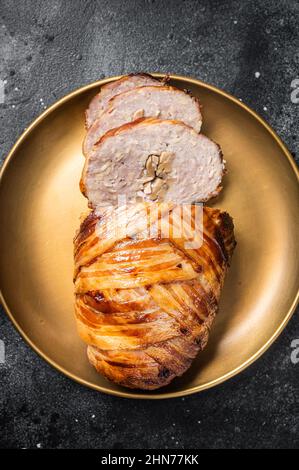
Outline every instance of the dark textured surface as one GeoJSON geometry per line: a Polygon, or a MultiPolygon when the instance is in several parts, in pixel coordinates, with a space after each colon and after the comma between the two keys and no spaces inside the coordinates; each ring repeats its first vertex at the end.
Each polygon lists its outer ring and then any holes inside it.
{"type": "MultiPolygon", "coordinates": [[[[213,84],[241,98],[267,119],[295,155],[298,147],[298,105],[291,101],[291,82],[297,78],[299,61],[298,4],[297,0],[221,1],[82,1],[66,0],[36,1],[0,0],[0,79],[5,80],[5,103],[0,105],[1,132],[0,136],[1,156],[5,155],[23,129],[46,107],[71,90],[101,77],[141,70],[170,72],[196,77],[213,84]]],[[[107,396],[84,388],[64,377],[47,365],[24,343],[1,310],[0,323],[0,337],[6,345],[6,363],[0,366],[0,447],[41,447],[152,448],[299,447],[299,406],[298,402],[299,366],[291,362],[291,341],[299,337],[299,322],[296,314],[282,335],[262,358],[239,376],[212,390],[183,399],[155,402],[125,400],[107,396]]]]}

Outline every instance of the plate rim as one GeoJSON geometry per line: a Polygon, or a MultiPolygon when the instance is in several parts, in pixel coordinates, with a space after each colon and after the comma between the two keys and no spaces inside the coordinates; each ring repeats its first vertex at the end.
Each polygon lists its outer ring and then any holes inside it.
{"type": "MultiPolygon", "coordinates": [[[[224,374],[219,377],[204,384],[195,386],[185,390],[174,392],[167,392],[159,394],[141,393],[130,392],[125,390],[111,390],[99,385],[93,384],[86,380],[70,372],[49,357],[29,338],[18,323],[6,302],[0,285],[0,301],[2,304],[5,312],[18,332],[28,345],[44,360],[62,374],[80,384],[92,389],[109,395],[126,398],[146,400],[147,399],[156,400],[182,397],[206,390],[220,384],[237,375],[246,369],[265,353],[282,332],[291,318],[299,302],[299,287],[290,307],[279,326],[264,345],[244,362],[232,370],[224,374]]],[[[261,116],[247,105],[229,93],[215,86],[197,79],[180,75],[152,72],[153,77],[161,78],[168,74],[170,79],[176,79],[197,86],[207,89],[230,100],[242,108],[250,114],[270,133],[281,149],[283,154],[289,162],[293,171],[299,183],[299,169],[289,150],[275,131],[261,116]]],[[[7,168],[16,153],[17,149],[30,133],[50,114],[59,107],[76,96],[87,91],[118,79],[125,75],[119,75],[101,79],[83,86],[72,91],[58,100],[50,106],[36,118],[31,123],[21,134],[5,158],[1,166],[0,173],[0,187],[7,168]]]]}

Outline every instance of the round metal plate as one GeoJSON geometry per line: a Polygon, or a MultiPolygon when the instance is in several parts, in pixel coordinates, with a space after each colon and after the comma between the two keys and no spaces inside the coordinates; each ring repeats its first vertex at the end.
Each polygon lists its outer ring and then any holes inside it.
{"type": "Polygon", "coordinates": [[[166,398],[185,395],[216,385],[243,370],[263,353],[284,328],[295,308],[298,297],[299,259],[299,198],[298,171],[288,151],[274,132],[258,115],[236,99],[214,87],[193,79],[173,75],[170,82],[180,88],[189,89],[202,101],[204,120],[203,132],[220,144],[227,162],[228,174],[224,179],[224,189],[212,205],[228,211],[234,218],[238,243],[222,294],[219,312],[206,350],[196,359],[188,372],[164,389],[146,393],[127,390],[110,383],[96,373],[86,359],[86,348],[77,335],[73,311],[73,250],[72,239],[78,227],[80,213],[87,209],[86,201],[79,191],[79,180],[84,161],[81,150],[84,133],[84,111],[91,97],[99,90],[100,86],[118,77],[100,81],[77,90],[59,101],[42,114],[22,135],[11,151],[2,168],[0,190],[0,244],[1,248],[0,269],[1,299],[9,316],[26,341],[46,360],[60,371],[83,384],[104,392],[120,396],[139,398],[166,398]]]}

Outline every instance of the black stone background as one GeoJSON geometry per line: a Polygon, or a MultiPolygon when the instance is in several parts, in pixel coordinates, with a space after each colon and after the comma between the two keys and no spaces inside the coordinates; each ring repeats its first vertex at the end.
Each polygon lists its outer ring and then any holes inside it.
{"type": "MultiPolygon", "coordinates": [[[[183,1],[177,0],[145,1],[12,0],[0,0],[0,79],[7,80],[5,102],[0,107],[1,129],[0,136],[1,154],[3,158],[25,127],[47,106],[74,89],[100,78],[135,71],[160,71],[192,76],[222,88],[240,98],[264,117],[280,135],[294,155],[298,148],[298,105],[291,102],[291,81],[298,77],[299,52],[298,33],[299,5],[296,0],[251,0],[183,1]]],[[[0,337],[6,344],[6,363],[0,366],[0,447],[85,448],[277,448],[298,448],[299,423],[298,388],[299,364],[295,365],[290,360],[292,340],[299,338],[298,315],[294,316],[281,336],[261,359],[240,375],[211,390],[189,397],[164,401],[138,401],[115,398],[84,388],[58,373],[43,361],[25,344],[2,311],[0,317],[0,337]]]]}

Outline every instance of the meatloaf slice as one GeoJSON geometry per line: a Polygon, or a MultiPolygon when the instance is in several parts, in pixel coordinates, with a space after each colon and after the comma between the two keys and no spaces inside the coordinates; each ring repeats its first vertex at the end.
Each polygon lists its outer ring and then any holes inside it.
{"type": "Polygon", "coordinates": [[[165,80],[161,81],[156,79],[150,75],[143,73],[136,74],[131,74],[123,77],[118,80],[109,83],[101,87],[100,92],[92,99],[86,112],[86,128],[88,129],[93,123],[99,115],[106,108],[107,104],[112,97],[122,92],[127,91],[136,87],[149,85],[156,86],[162,86],[165,82],[165,80]]]}
{"type": "Polygon", "coordinates": [[[224,170],[224,165],[220,147],[204,135],[197,133],[194,129],[180,121],[149,118],[142,118],[106,133],[95,146],[86,160],[81,180],[81,189],[83,193],[88,198],[90,207],[97,208],[107,205],[117,205],[119,195],[125,196],[128,202],[137,197],[147,201],[169,201],[180,204],[205,201],[218,194],[224,170]]]}
{"type": "Polygon", "coordinates": [[[109,101],[109,105],[106,109],[93,124],[88,131],[83,146],[83,151],[86,156],[91,151],[93,146],[107,131],[142,117],[157,117],[160,119],[172,119],[179,120],[192,127],[198,132],[201,130],[202,119],[199,101],[186,92],[173,87],[167,86],[160,87],[152,86],[143,86],[122,93],[116,96],[109,101]]]}

